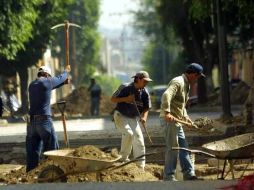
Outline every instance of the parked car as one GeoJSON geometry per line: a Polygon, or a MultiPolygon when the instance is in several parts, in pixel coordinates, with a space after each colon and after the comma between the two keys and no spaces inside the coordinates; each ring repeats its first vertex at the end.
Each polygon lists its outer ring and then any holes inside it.
{"type": "Polygon", "coordinates": [[[157,86],[153,86],[150,91],[151,101],[152,105],[152,109],[155,110],[160,109],[161,99],[162,94],[163,94],[167,87],[167,85],[155,85],[157,86]]]}

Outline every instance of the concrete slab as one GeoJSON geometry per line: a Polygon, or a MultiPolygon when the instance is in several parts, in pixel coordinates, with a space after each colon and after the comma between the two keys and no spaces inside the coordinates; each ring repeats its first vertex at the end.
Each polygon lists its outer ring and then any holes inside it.
{"type": "Polygon", "coordinates": [[[211,181],[195,181],[173,182],[138,182],[132,183],[128,182],[114,183],[86,183],[66,184],[62,183],[46,184],[42,184],[20,185],[14,185],[0,186],[0,189],[9,190],[46,190],[44,189],[51,190],[81,190],[79,189],[86,190],[120,190],[118,189],[125,190],[156,190],[160,189],[160,190],[164,189],[171,190],[216,190],[222,187],[235,184],[236,182],[234,181],[215,180],[211,181]]]}

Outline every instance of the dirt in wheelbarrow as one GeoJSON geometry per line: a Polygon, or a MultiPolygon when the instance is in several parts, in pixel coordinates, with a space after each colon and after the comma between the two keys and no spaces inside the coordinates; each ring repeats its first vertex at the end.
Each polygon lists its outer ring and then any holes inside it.
{"type": "Polygon", "coordinates": [[[85,145],[87,146],[82,146],[75,149],[74,152],[70,153],[69,156],[80,157],[88,159],[101,160],[107,161],[108,160],[114,160],[119,156],[118,151],[116,148],[112,149],[108,152],[105,152],[96,147],[92,145],[85,145]]]}
{"type": "MultiPolygon", "coordinates": [[[[146,164],[145,171],[140,168],[134,163],[131,163],[127,165],[114,170],[105,170],[101,172],[100,177],[100,181],[111,182],[116,182],[127,181],[131,182],[140,181],[157,181],[161,179],[161,175],[163,166],[156,164],[146,164]]],[[[37,183],[37,179],[40,172],[44,168],[49,165],[55,164],[52,160],[44,159],[46,160],[41,161],[39,166],[30,172],[26,173],[25,166],[19,169],[6,173],[0,173],[0,184],[18,184],[27,183],[25,184],[37,183]]],[[[96,147],[92,145],[85,145],[87,146],[82,146],[75,149],[71,156],[75,156],[84,158],[106,160],[112,160],[118,158],[118,151],[116,148],[103,151],[96,147]]],[[[67,176],[67,182],[83,182],[98,181],[96,174],[91,172],[92,173],[81,173],[67,176]]],[[[121,161],[113,163],[118,166],[124,163],[120,162],[121,161]]]]}

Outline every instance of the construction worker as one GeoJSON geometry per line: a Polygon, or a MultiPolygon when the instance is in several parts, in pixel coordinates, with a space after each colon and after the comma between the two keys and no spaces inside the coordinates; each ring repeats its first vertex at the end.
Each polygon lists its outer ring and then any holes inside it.
{"type": "Polygon", "coordinates": [[[53,125],[51,115],[50,101],[51,97],[51,91],[61,86],[70,82],[68,78],[68,74],[70,71],[70,65],[68,65],[63,73],[55,77],[51,77],[51,69],[46,66],[41,66],[38,71],[37,78],[29,84],[29,91],[30,109],[29,111],[30,119],[27,126],[26,147],[27,157],[27,165],[26,170],[27,172],[37,167],[40,159],[41,152],[58,149],[59,146],[56,134],[53,125]]]}
{"type": "Polygon", "coordinates": [[[198,179],[195,174],[194,169],[190,156],[188,152],[183,150],[178,151],[172,150],[172,147],[178,147],[188,148],[187,141],[186,141],[184,132],[181,124],[175,121],[176,119],[183,120],[190,123],[190,127],[194,127],[193,123],[188,115],[185,107],[188,99],[189,89],[190,91],[190,85],[195,83],[201,76],[204,76],[202,66],[196,63],[192,63],[187,66],[185,73],[180,76],[174,78],[170,81],[168,86],[162,97],[160,117],[161,125],[164,129],[165,138],[166,144],[165,159],[164,174],[163,179],[166,181],[178,181],[175,177],[178,154],[179,153],[180,164],[182,169],[183,175],[183,180],[194,180],[198,179]]]}
{"type": "Polygon", "coordinates": [[[90,87],[89,85],[88,91],[90,91],[91,104],[90,111],[91,115],[94,116],[98,116],[99,114],[100,105],[101,93],[101,87],[97,84],[95,79],[93,78],[91,78],[90,87]]]}
{"type": "MultiPolygon", "coordinates": [[[[148,115],[149,110],[151,106],[150,96],[148,92],[145,88],[149,81],[152,81],[149,76],[149,74],[145,71],[141,71],[131,78],[134,78],[134,82],[127,84],[121,85],[118,89],[113,95],[111,99],[112,102],[117,103],[113,116],[115,124],[117,128],[122,134],[122,138],[120,154],[122,157],[122,161],[125,162],[129,161],[129,156],[133,147],[133,157],[135,158],[145,154],[145,147],[143,135],[140,126],[139,122],[146,123],[148,115]]],[[[145,156],[136,164],[144,171],[145,163],[145,156]]]]}

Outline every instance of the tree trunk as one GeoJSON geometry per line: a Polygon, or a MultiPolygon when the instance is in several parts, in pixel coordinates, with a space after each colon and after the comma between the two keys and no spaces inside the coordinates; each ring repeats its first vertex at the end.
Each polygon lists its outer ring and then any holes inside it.
{"type": "Polygon", "coordinates": [[[18,70],[18,74],[19,74],[21,81],[20,79],[21,93],[21,102],[22,102],[21,106],[21,110],[23,114],[29,113],[28,112],[28,69],[26,68],[20,68],[22,69],[18,70]]]}

